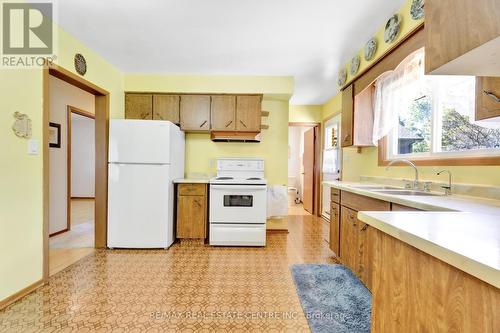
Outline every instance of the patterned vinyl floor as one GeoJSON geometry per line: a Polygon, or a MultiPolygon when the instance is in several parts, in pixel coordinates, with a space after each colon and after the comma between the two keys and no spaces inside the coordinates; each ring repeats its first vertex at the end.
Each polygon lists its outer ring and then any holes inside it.
{"type": "Polygon", "coordinates": [[[211,247],[197,242],[184,242],[175,244],[168,250],[99,250],[51,277],[50,283],[0,312],[0,332],[67,332],[71,331],[84,332],[106,331],[121,332],[277,332],[308,332],[309,328],[293,283],[288,265],[295,263],[335,263],[334,258],[322,236],[325,226],[321,219],[311,216],[289,216],[289,234],[270,233],[267,237],[267,246],[262,248],[211,247]]]}

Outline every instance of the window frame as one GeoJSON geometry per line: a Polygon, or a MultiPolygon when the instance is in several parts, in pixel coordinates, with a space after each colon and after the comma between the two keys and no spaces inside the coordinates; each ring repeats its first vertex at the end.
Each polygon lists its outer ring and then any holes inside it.
{"type": "MultiPolygon", "coordinates": [[[[464,151],[446,152],[434,150],[441,144],[439,131],[441,133],[440,123],[441,121],[439,112],[432,112],[432,133],[430,145],[430,152],[405,154],[394,154],[394,137],[396,136],[397,126],[385,137],[379,141],[379,165],[383,166],[394,160],[404,158],[412,161],[417,165],[433,166],[446,165],[500,165],[500,149],[488,149],[464,151]],[[438,133],[435,132],[437,129],[438,133]]],[[[435,100],[433,102],[433,110],[440,109],[435,104],[440,102],[435,100]]],[[[476,87],[481,78],[476,77],[476,87]]]]}

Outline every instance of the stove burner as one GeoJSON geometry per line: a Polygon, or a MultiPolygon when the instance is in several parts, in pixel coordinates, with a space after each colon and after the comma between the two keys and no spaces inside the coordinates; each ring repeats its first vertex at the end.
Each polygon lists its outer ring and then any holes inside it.
{"type": "Polygon", "coordinates": [[[261,180],[261,178],[255,177],[249,177],[251,178],[247,178],[247,180],[261,180]]]}
{"type": "Polygon", "coordinates": [[[233,177],[217,177],[216,180],[229,180],[233,179],[233,177]]]}

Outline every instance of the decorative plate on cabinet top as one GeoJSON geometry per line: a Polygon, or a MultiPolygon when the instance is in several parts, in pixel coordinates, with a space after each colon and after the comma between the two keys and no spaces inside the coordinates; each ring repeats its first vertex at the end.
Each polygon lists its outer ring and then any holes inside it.
{"type": "Polygon", "coordinates": [[[376,52],[377,48],[377,41],[375,38],[371,38],[365,45],[364,52],[364,57],[366,61],[368,61],[372,60],[376,52]]]}
{"type": "Polygon", "coordinates": [[[413,20],[418,20],[423,18],[424,16],[424,0],[413,0],[411,6],[410,13],[413,20]]]}
{"type": "Polygon", "coordinates": [[[78,53],[76,53],[74,59],[74,63],[75,69],[77,73],[83,76],[86,72],[87,70],[87,66],[86,61],[83,55],[78,53]]]}
{"type": "Polygon", "coordinates": [[[388,20],[385,27],[384,36],[384,41],[387,43],[391,43],[395,41],[400,31],[401,19],[402,18],[398,15],[400,14],[395,14],[388,20]]]}
{"type": "Polygon", "coordinates": [[[346,82],[347,76],[347,72],[345,68],[343,68],[339,71],[338,76],[338,80],[337,82],[339,87],[342,87],[346,82]]]}
{"type": "Polygon", "coordinates": [[[360,66],[360,57],[361,56],[357,55],[352,58],[350,66],[350,72],[351,76],[355,76],[358,71],[360,66]]]}

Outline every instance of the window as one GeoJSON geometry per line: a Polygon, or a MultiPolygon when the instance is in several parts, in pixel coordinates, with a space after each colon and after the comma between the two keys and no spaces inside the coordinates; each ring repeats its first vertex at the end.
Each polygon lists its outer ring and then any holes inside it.
{"type": "Polygon", "coordinates": [[[338,142],[340,125],[340,117],[338,116],[331,119],[325,123],[324,138],[323,163],[322,172],[325,174],[331,174],[338,175],[339,171],[340,151],[338,142]]]}
{"type": "MultiPolygon", "coordinates": [[[[385,124],[387,137],[386,159],[409,158],[413,160],[424,159],[437,159],[492,155],[500,155],[500,123],[475,122],[475,76],[427,76],[423,74],[423,49],[416,53],[411,55],[403,66],[381,78],[380,86],[376,88],[375,97],[375,116],[377,116],[377,105],[384,116],[379,116],[379,123],[385,124]]],[[[380,135],[385,131],[379,129],[380,135]]]]}

